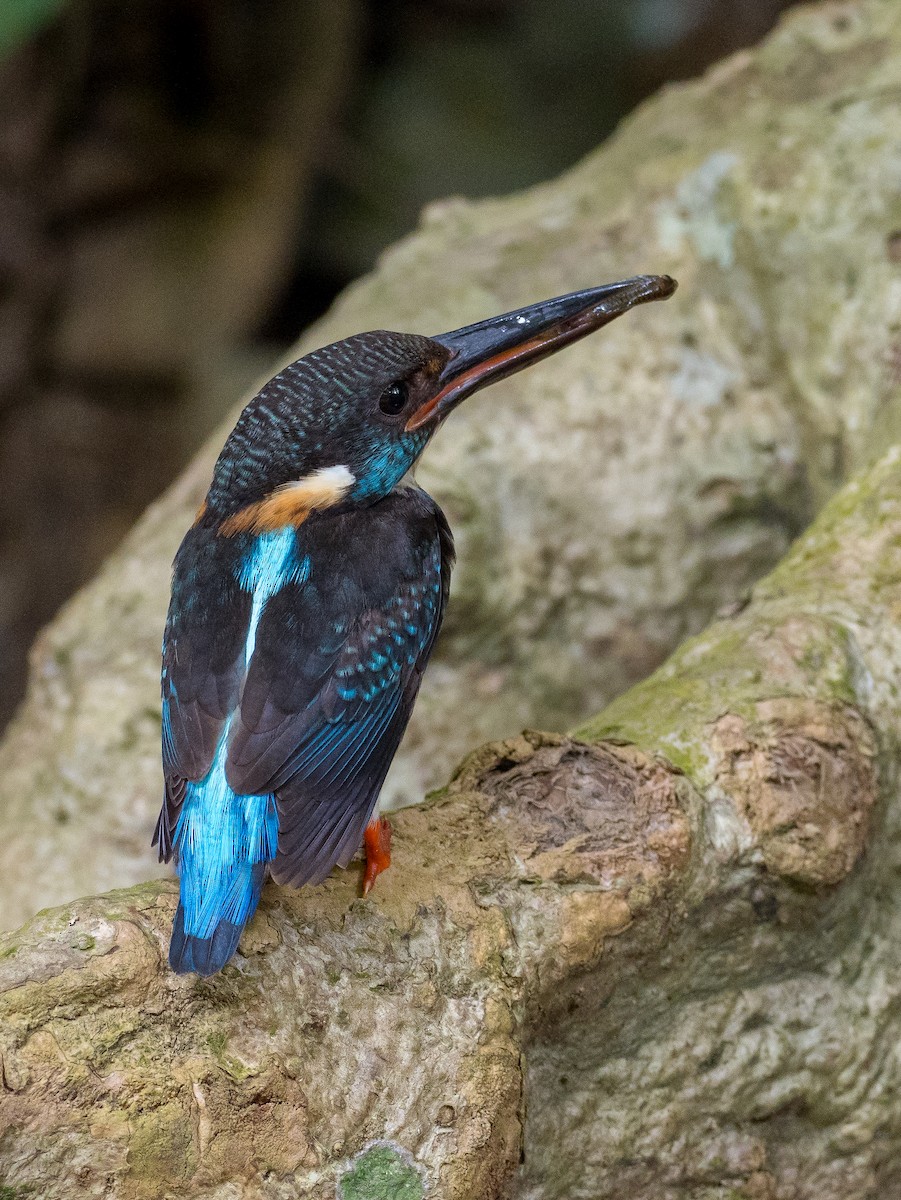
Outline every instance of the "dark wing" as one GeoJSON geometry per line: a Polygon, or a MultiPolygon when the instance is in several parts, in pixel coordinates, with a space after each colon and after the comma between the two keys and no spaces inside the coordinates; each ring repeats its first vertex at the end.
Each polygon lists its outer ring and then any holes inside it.
{"type": "Polygon", "coordinates": [[[407,722],[444,613],[453,558],[452,539],[441,511],[419,489],[406,489],[365,510],[308,523],[301,531],[302,551],[309,555],[309,573],[302,584],[286,586],[268,602],[259,625],[236,724],[230,737],[227,775],[231,788],[240,793],[276,792],[279,817],[278,853],[271,871],[278,882],[296,885],[323,880],[337,862],[345,866],[357,849],[407,722]]]}
{"type": "Polygon", "coordinates": [[[202,779],[210,769],[225,722],[237,705],[245,668],[244,654],[252,601],[250,594],[239,587],[237,565],[246,549],[245,539],[220,539],[209,529],[189,530],[175,559],[171,600],[163,640],[162,691],[162,751],[165,786],[164,800],[153,843],[159,845],[161,860],[169,861],[172,851],[172,840],[187,782],[202,779]]]}

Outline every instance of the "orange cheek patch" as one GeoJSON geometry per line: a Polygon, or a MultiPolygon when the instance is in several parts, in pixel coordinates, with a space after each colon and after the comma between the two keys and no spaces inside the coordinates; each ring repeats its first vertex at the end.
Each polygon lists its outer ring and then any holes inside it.
{"type": "Polygon", "coordinates": [[[218,531],[226,537],[247,531],[256,534],[278,530],[290,525],[298,527],[305,521],[312,511],[326,509],[340,502],[349,490],[355,479],[346,468],[326,468],[296,482],[287,484],[277,489],[262,500],[247,506],[223,521],[218,531]]]}
{"type": "Polygon", "coordinates": [[[300,526],[314,508],[301,498],[275,492],[262,501],[248,506],[223,521],[218,531],[226,536],[248,531],[257,534],[282,528],[288,525],[300,526]]]}

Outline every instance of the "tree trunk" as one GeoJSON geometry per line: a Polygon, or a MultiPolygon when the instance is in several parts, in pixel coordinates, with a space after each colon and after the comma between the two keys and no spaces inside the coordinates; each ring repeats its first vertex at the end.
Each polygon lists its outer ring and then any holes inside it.
{"type": "Polygon", "coordinates": [[[209,981],[171,975],[164,958],[176,887],[153,882],[47,912],[0,944],[2,1035],[0,1176],[11,1195],[57,1197],[386,1199],[390,1197],[546,1200],[862,1200],[901,1192],[901,1061],[895,1051],[901,1030],[901,806],[897,784],[901,729],[901,447],[841,492],[741,612],[720,621],[573,736],[532,733],[476,751],[441,794],[396,816],[395,865],[365,902],[354,870],[300,892],[270,886],[233,964],[209,981]]]}
{"type": "MultiPolygon", "coordinates": [[[[740,603],[752,581],[771,568],[830,491],[901,433],[897,398],[901,293],[898,287],[901,156],[896,136],[901,64],[901,9],[896,0],[862,0],[798,10],[760,49],[738,55],[699,82],[670,90],[641,109],[601,150],[555,183],[504,200],[435,206],[418,234],[400,245],[302,341],[299,351],[366,327],[438,331],[548,295],[648,270],[672,272],[682,285],[671,304],[642,311],[462,408],[429,450],[420,477],[447,508],[461,548],[449,620],[387,794],[410,801],[441,780],[465,748],[530,724],[564,730],[656,667],[684,636],[698,632],[722,604],[740,603]]],[[[158,655],[173,552],[207,485],[215,444],[144,520],[97,580],[67,607],[34,651],[29,698],[0,751],[0,922],[8,928],[48,904],[145,878],[153,869],[147,844],[160,794],[158,655]]]]}

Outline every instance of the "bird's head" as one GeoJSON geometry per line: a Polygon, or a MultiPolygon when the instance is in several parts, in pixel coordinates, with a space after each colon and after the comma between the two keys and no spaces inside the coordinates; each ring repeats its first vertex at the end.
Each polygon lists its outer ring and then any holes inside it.
{"type": "Polygon", "coordinates": [[[306,355],[277,374],[246,407],[218,459],[206,508],[224,534],[271,529],[302,522],[313,510],[371,504],[389,493],[413,465],[445,417],[468,395],[545,357],[606,324],[638,304],[670,296],[677,286],[668,276],[643,276],[542,302],[434,337],[378,331],[356,335],[306,355]]]}

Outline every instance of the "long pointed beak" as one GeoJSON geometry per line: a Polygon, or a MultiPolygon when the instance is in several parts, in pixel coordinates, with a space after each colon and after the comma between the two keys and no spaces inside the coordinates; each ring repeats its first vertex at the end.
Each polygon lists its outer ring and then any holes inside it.
{"type": "Polygon", "coordinates": [[[636,305],[669,297],[676,289],[676,282],[668,276],[640,276],[628,280],[565,295],[482,321],[433,338],[452,353],[439,378],[439,390],[416,410],[406,424],[406,431],[416,430],[430,422],[440,420],[464,399],[480,389],[544,358],[607,324],[636,305]]]}

